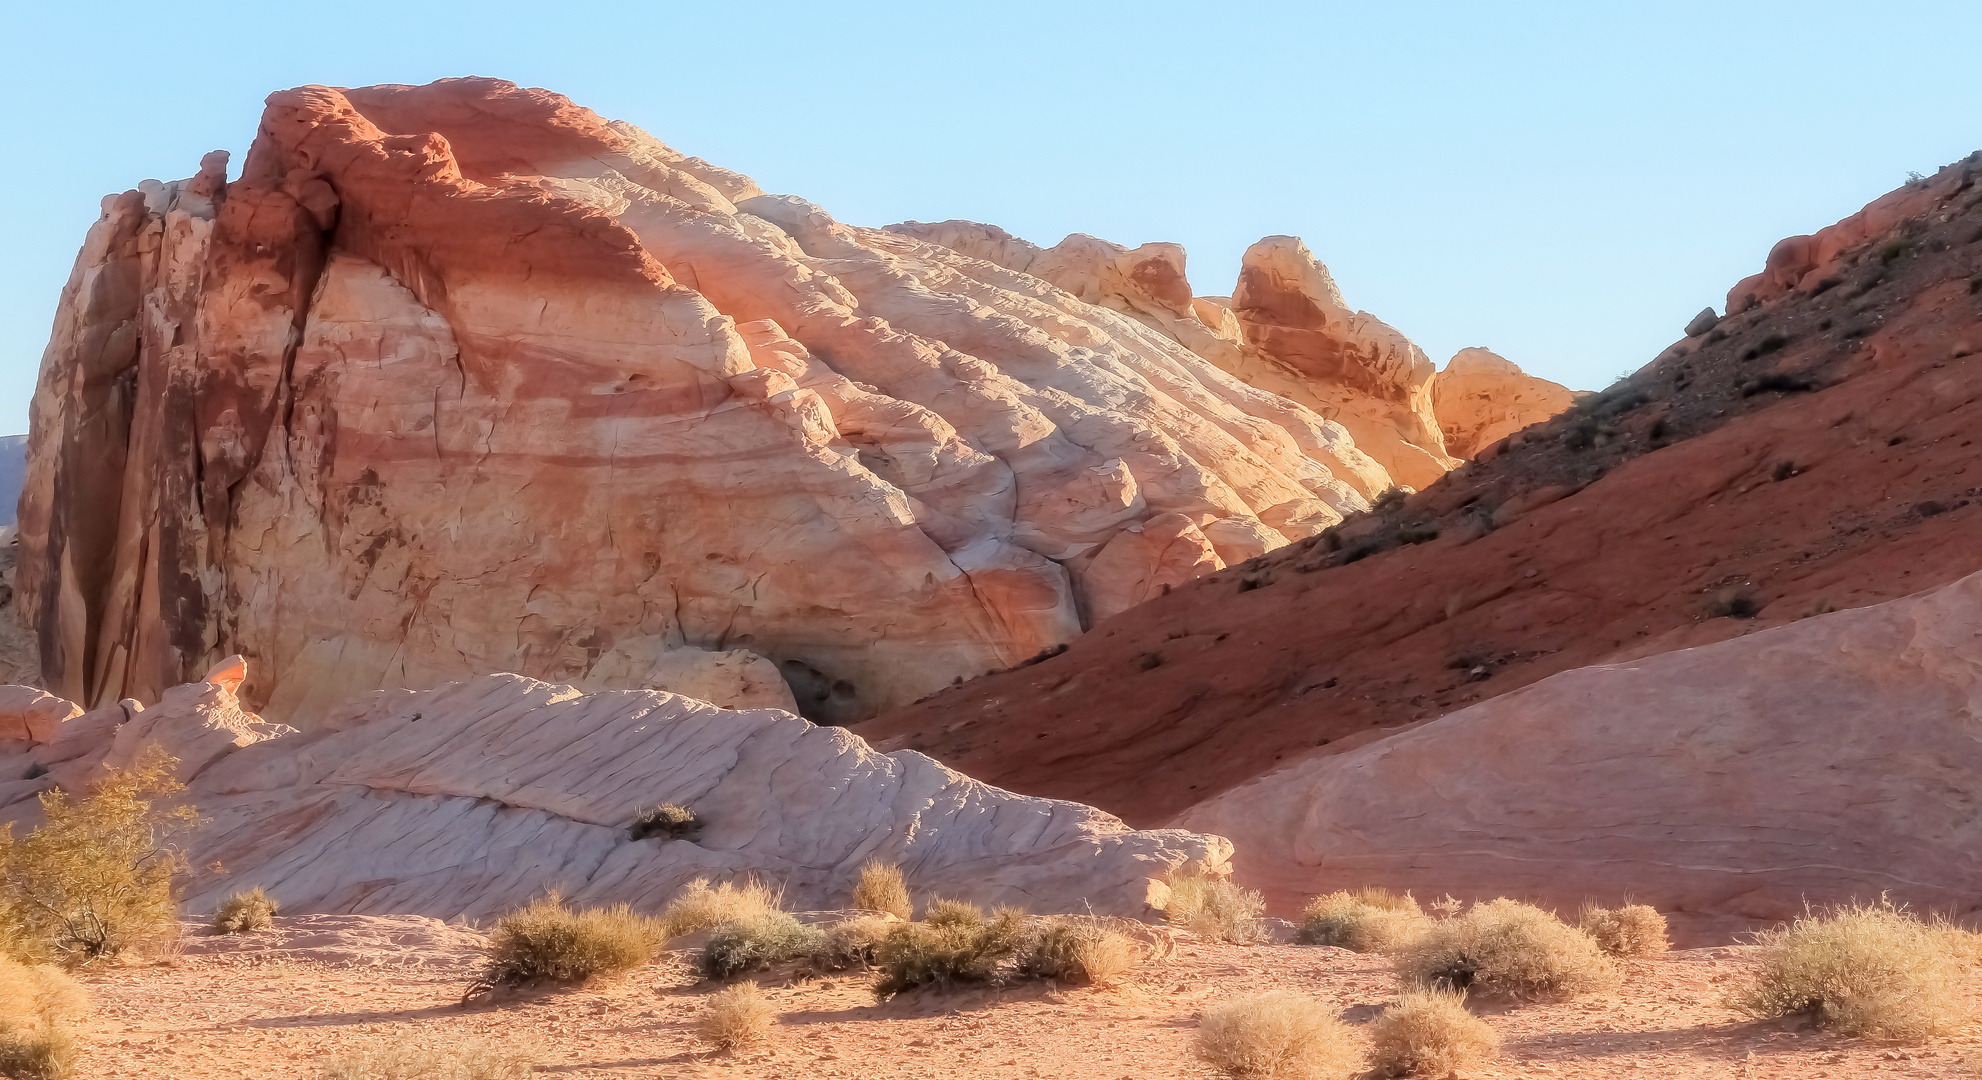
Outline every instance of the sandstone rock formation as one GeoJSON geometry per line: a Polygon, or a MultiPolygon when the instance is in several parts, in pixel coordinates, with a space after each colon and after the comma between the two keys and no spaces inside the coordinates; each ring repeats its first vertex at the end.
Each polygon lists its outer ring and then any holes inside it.
{"type": "Polygon", "coordinates": [[[1139,826],[1167,822],[1196,803],[1306,757],[1340,753],[1560,672],[1710,643],[1828,611],[1891,601],[1982,571],[1982,490],[1974,431],[1982,428],[1982,293],[1970,292],[1982,230],[1982,161],[1968,161],[1927,182],[1942,199],[1894,228],[1916,238],[1906,252],[1888,261],[1881,236],[1837,256],[1844,287],[1780,295],[1680,345],[1620,384],[1499,443],[1425,491],[1333,530],[1159,594],[1041,663],[973,681],[858,727],[879,748],[917,748],[992,784],[1100,806],[1139,826]]]}
{"type": "Polygon", "coordinates": [[[1468,459],[1498,440],[1563,412],[1575,401],[1576,393],[1561,385],[1525,373],[1515,364],[1485,348],[1462,348],[1432,380],[1433,409],[1441,426],[1446,450],[1454,456],[1468,459]]]}
{"type": "Polygon", "coordinates": [[[590,694],[513,675],[484,676],[430,691],[374,692],[327,715],[310,735],[264,721],[240,707],[224,665],[212,681],[175,687],[153,708],[114,705],[63,721],[52,738],[0,744],[0,775],[19,778],[38,765],[47,775],[0,783],[0,818],[31,825],[38,810],[32,795],[54,784],[80,790],[106,766],[126,766],[153,743],[176,755],[189,798],[207,819],[187,847],[192,866],[224,865],[227,874],[198,877],[185,892],[189,910],[206,910],[231,891],[264,885],[290,913],[380,913],[485,919],[556,888],[580,904],[627,902],[652,911],[692,878],[757,875],[785,887],[787,902],[802,908],[842,907],[863,862],[875,858],[900,863],[916,896],[951,896],[1048,912],[1085,910],[1142,917],[1166,896],[1163,878],[1186,861],[1222,870],[1232,851],[1222,839],[1173,831],[1135,832],[1090,807],[1000,792],[915,753],[879,754],[844,729],[822,728],[776,709],[729,711],[669,693],[629,690],[590,694]],[[692,806],[705,823],[697,838],[630,840],[627,828],[637,811],[667,800],[692,806]]]}
{"type": "Polygon", "coordinates": [[[1982,910],[1974,886],[1982,877],[1982,690],[1982,573],[1928,594],[1799,621],[1732,641],[1566,672],[1353,751],[1290,766],[1196,806],[1178,818],[1180,827],[1218,832],[1235,840],[1240,878],[1287,904],[1333,889],[1371,884],[1434,894],[1537,897],[1568,909],[1590,896],[1627,896],[1663,910],[1779,921],[1813,905],[1879,897],[1960,915],[1982,910]]]}
{"type": "Polygon", "coordinates": [[[254,661],[245,697],[273,719],[310,729],[343,697],[366,688],[427,686],[496,669],[587,685],[683,689],[728,706],[788,705],[823,721],[852,721],[1067,642],[1093,620],[1174,579],[1172,545],[1150,543],[1150,529],[1201,534],[1213,555],[1189,563],[1200,571],[1318,534],[1390,480],[1350,438],[1374,411],[1400,435],[1378,439],[1379,463],[1401,453],[1430,470],[1440,457],[1421,355],[1378,323],[1277,283],[1256,257],[1224,334],[1275,352],[1290,375],[1251,384],[1120,307],[1132,292],[1165,318],[1210,311],[1182,287],[1180,251],[1065,250],[1052,275],[1095,282],[1074,293],[959,249],[896,232],[855,228],[547,92],[476,78],[418,87],[302,88],[273,95],[238,181],[216,151],[193,178],[108,197],[64,290],[33,408],[17,603],[39,637],[44,685],[88,707],[156,698],[230,651],[254,661]],[[1344,406],[1340,425],[1284,397],[1305,374],[1366,381],[1381,407],[1344,406]]]}

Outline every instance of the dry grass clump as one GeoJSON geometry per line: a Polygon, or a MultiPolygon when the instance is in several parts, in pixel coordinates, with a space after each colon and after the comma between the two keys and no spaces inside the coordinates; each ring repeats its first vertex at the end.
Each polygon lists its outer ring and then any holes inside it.
{"type": "Polygon", "coordinates": [[[1105,988],[1121,984],[1132,969],[1143,960],[1143,950],[1137,942],[1096,918],[1072,916],[1050,919],[1030,936],[1021,951],[1019,969],[1022,974],[1065,982],[1105,988]]]}
{"type": "Polygon", "coordinates": [[[714,928],[726,924],[741,923],[782,908],[782,895],[779,890],[760,881],[750,880],[740,883],[725,882],[712,888],[707,878],[696,878],[665,908],[659,918],[665,939],[714,928]]]}
{"type": "Polygon", "coordinates": [[[1382,1076],[1442,1077],[1476,1066],[1499,1046],[1499,1036],[1488,1024],[1464,1009],[1462,992],[1433,989],[1406,990],[1370,1026],[1371,1045],[1370,1064],[1382,1076]]]}
{"type": "Polygon", "coordinates": [[[1396,970],[1403,989],[1436,988],[1467,991],[1478,996],[1520,998],[1562,998],[1613,987],[1618,981],[1617,969],[1588,934],[1569,926],[1547,911],[1503,897],[1486,903],[1475,903],[1462,914],[1428,924],[1423,933],[1396,951],[1396,970]]]}
{"type": "Polygon", "coordinates": [[[1647,905],[1628,904],[1613,909],[1585,903],[1578,917],[1578,926],[1593,938],[1607,955],[1615,957],[1629,957],[1654,955],[1668,951],[1667,924],[1663,915],[1647,905]]]}
{"type": "Polygon", "coordinates": [[[720,925],[710,936],[699,959],[699,970],[706,979],[724,978],[799,957],[825,953],[829,943],[829,935],[816,927],[805,925],[788,913],[774,909],[755,913],[740,921],[720,925]]]}
{"type": "Polygon", "coordinates": [[[542,983],[577,983],[594,976],[623,973],[647,962],[665,940],[661,921],[632,913],[626,905],[575,911],[566,906],[559,895],[553,894],[500,918],[491,934],[482,971],[468,991],[469,996],[496,989],[542,983]]]}
{"type": "Polygon", "coordinates": [[[697,1020],[697,1031],[702,1040],[718,1051],[730,1053],[769,1041],[777,1014],[776,1010],[754,981],[731,986],[711,996],[697,1020]]]}
{"type": "Polygon", "coordinates": [[[1358,1070],[1361,1062],[1352,1031],[1329,1008],[1316,999],[1287,990],[1272,990],[1231,999],[1207,1008],[1202,1015],[1194,1049],[1199,1058],[1230,1075],[1251,1080],[1342,1080],[1358,1070]]]}
{"type": "Polygon", "coordinates": [[[0,826],[0,941],[29,958],[53,954],[71,963],[85,964],[176,933],[179,926],[171,879],[182,859],[168,843],[171,836],[197,822],[191,807],[167,807],[162,802],[183,789],[176,779],[177,761],[155,744],[147,748],[131,770],[112,770],[81,799],[57,789],[40,795],[44,823],[17,841],[8,826],[0,826]]]}
{"type": "Polygon", "coordinates": [[[629,839],[638,841],[654,837],[669,839],[695,839],[705,824],[692,809],[674,803],[665,803],[658,806],[638,810],[628,830],[629,839]]]}
{"type": "Polygon", "coordinates": [[[878,999],[918,987],[933,985],[947,987],[958,983],[986,981],[995,975],[1000,961],[1012,956],[1022,944],[1025,934],[1023,912],[1003,907],[988,917],[980,908],[966,902],[939,900],[931,904],[923,922],[896,925],[873,951],[883,975],[873,988],[878,999]]]}
{"type": "Polygon", "coordinates": [[[428,1049],[405,1047],[345,1055],[320,1063],[316,1080],[522,1080],[535,1074],[537,1055],[530,1049],[476,1042],[443,1049],[428,1049]]]}
{"type": "Polygon", "coordinates": [[[912,918],[912,904],[903,873],[898,866],[870,860],[862,866],[859,879],[851,897],[851,906],[855,909],[885,913],[906,921],[912,918]]]}
{"type": "Polygon", "coordinates": [[[258,886],[252,890],[236,893],[226,898],[215,912],[210,926],[215,934],[234,934],[265,930],[272,927],[273,919],[279,908],[279,902],[266,894],[263,888],[258,886]]]}
{"type": "Polygon", "coordinates": [[[1367,887],[1352,891],[1339,891],[1316,898],[1304,910],[1297,939],[1301,944],[1337,946],[1360,952],[1390,952],[1421,933],[1429,921],[1417,901],[1407,893],[1400,896],[1382,888],[1367,887]]]}
{"type": "Polygon", "coordinates": [[[0,1075],[21,1080],[58,1080],[72,1073],[77,1051],[66,1024],[87,1012],[88,998],[81,986],[64,972],[48,966],[25,964],[0,954],[0,1075]]]}
{"type": "Polygon", "coordinates": [[[1208,938],[1239,944],[1253,943],[1265,935],[1260,918],[1265,903],[1259,893],[1242,889],[1227,878],[1209,875],[1194,867],[1172,876],[1169,883],[1170,897],[1165,910],[1170,923],[1208,938]]]}
{"type": "Polygon", "coordinates": [[[1871,1035],[1909,1041],[1947,1034],[1968,1018],[1960,990],[1964,967],[1974,959],[1972,936],[1941,922],[1926,922],[1883,899],[1877,903],[1857,903],[1807,912],[1790,925],[1756,934],[1760,955],[1752,983],[1729,994],[1728,1005],[1759,1019],[1806,1014],[1820,1025],[1850,1036],[1871,1035]]]}
{"type": "Polygon", "coordinates": [[[861,914],[844,919],[827,929],[824,950],[813,958],[821,967],[831,970],[841,970],[857,966],[870,967],[875,963],[878,947],[897,926],[903,925],[903,921],[883,915],[861,914]]]}

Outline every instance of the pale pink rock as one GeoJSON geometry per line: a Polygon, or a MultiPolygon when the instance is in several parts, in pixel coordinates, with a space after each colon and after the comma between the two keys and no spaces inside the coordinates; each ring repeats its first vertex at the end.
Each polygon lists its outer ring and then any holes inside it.
{"type": "Polygon", "coordinates": [[[1432,386],[1433,407],[1442,428],[1447,451],[1458,458],[1471,458],[1484,448],[1517,431],[1557,415],[1573,403],[1577,394],[1566,387],[1525,373],[1517,365],[1487,349],[1475,347],[1459,350],[1435,377],[1432,386]]]}
{"type": "Polygon", "coordinates": [[[62,724],[82,714],[83,710],[69,701],[33,687],[17,685],[0,685],[0,739],[24,740],[39,743],[53,742],[62,724]]]}
{"type": "Polygon", "coordinates": [[[1890,896],[1922,910],[1964,915],[1979,911],[1974,885],[1982,876],[1982,727],[1982,573],[1927,594],[1806,619],[1720,643],[1567,672],[1350,751],[1296,762],[1189,809],[1174,824],[1229,836],[1237,846],[1237,876],[1285,907],[1338,888],[1378,885],[1419,894],[1536,899],[1570,911],[1585,899],[1638,901],[1668,912],[1762,920],[1788,919],[1810,905],[1890,896]]]}
{"type": "Polygon", "coordinates": [[[1157,516],[1117,534],[1081,572],[1092,618],[1096,623],[1183,583],[1226,566],[1212,541],[1198,525],[1185,515],[1173,513],[1157,516]]]}

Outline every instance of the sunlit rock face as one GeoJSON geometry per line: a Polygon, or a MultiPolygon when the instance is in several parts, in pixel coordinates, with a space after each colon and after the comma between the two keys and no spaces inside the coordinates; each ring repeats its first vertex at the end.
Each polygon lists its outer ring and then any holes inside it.
{"type": "Polygon", "coordinates": [[[1484,448],[1520,430],[1561,413],[1573,403],[1577,394],[1565,386],[1525,373],[1519,366],[1486,348],[1462,348],[1433,379],[1433,403],[1448,451],[1461,458],[1472,458],[1484,448]]]}
{"type": "Polygon", "coordinates": [[[941,239],[854,227],[547,92],[465,78],[420,87],[300,88],[273,94],[239,179],[228,182],[225,154],[209,155],[194,178],[108,197],[63,293],[34,401],[16,607],[38,637],[44,685],[87,708],[157,696],[231,652],[254,661],[242,697],[269,718],[306,729],[350,694],[504,670],[582,686],[671,689],[734,707],[790,706],[817,720],[848,722],[1053,647],[1152,588],[1318,533],[1364,505],[1407,445],[1418,484],[1442,463],[1435,423],[1421,433],[1415,352],[1391,342],[1340,369],[1375,366],[1363,398],[1291,393],[1300,372],[1320,371],[1281,329],[1368,336],[1353,314],[1311,311],[1248,277],[1225,318],[1188,292],[1180,249],[1072,245],[1033,273],[941,239]],[[1261,348],[1293,375],[1248,381],[1235,356],[1261,348]],[[1359,426],[1385,434],[1366,455],[1359,426]]]}

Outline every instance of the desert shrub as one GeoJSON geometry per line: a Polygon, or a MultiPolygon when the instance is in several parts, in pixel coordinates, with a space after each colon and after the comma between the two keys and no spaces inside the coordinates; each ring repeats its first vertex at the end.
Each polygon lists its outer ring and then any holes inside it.
{"type": "Polygon", "coordinates": [[[177,908],[172,892],[172,876],[181,866],[181,855],[168,845],[171,836],[196,822],[191,807],[168,807],[164,801],[184,788],[175,778],[177,761],[155,744],[147,748],[130,770],[112,770],[81,799],[57,789],[40,795],[44,823],[17,841],[8,826],[0,826],[0,939],[27,956],[56,955],[72,963],[86,963],[177,933],[177,908]]]}
{"type": "Polygon", "coordinates": [[[665,803],[658,806],[638,810],[628,832],[631,840],[637,841],[659,836],[669,839],[692,839],[700,833],[704,823],[692,809],[673,803],[665,803]]]}
{"type": "Polygon", "coordinates": [[[1490,1026],[1464,1008],[1464,993],[1448,990],[1420,989],[1403,992],[1370,1026],[1371,1047],[1370,1064],[1380,1075],[1442,1077],[1476,1066],[1497,1048],[1500,1039],[1490,1026]]]}
{"type": "Polygon", "coordinates": [[[566,906],[559,895],[553,894],[499,919],[486,947],[484,966],[468,994],[539,983],[577,983],[594,976],[616,974],[638,967],[650,959],[663,941],[661,921],[632,913],[626,905],[577,911],[566,906]]]}
{"type": "Polygon", "coordinates": [[[1547,911],[1503,897],[1487,903],[1476,903],[1461,914],[1429,924],[1421,935],[1396,950],[1396,971],[1404,989],[1433,988],[1468,991],[1477,996],[1532,998],[1561,998],[1608,988],[1617,982],[1617,970],[1590,935],[1567,925],[1547,911]]]}
{"type": "Polygon", "coordinates": [[[1263,898],[1256,892],[1242,889],[1227,878],[1208,875],[1194,869],[1172,876],[1166,914],[1171,923],[1208,938],[1243,944],[1259,940],[1264,934],[1259,917],[1264,906],[1263,898]]]}
{"type": "Polygon", "coordinates": [[[1360,952],[1388,952],[1408,941],[1422,931],[1428,921],[1417,901],[1408,894],[1399,895],[1380,888],[1364,888],[1352,891],[1340,891],[1316,898],[1305,908],[1297,939],[1301,944],[1338,946],[1360,952]]]}
{"type": "Polygon", "coordinates": [[[88,997],[79,984],[64,972],[46,965],[29,965],[0,954],[0,1076],[30,1080],[53,1080],[70,1075],[77,1052],[66,1024],[87,1012],[88,997]]]}
{"type": "Polygon", "coordinates": [[[1316,999],[1287,990],[1272,990],[1231,999],[1207,1008],[1201,1017],[1194,1050],[1199,1058],[1230,1075],[1251,1080],[1342,1080],[1357,1071],[1360,1061],[1353,1034],[1332,1010],[1316,999]]]}
{"type": "Polygon", "coordinates": [[[902,921],[886,916],[866,914],[843,919],[827,929],[824,950],[814,958],[818,966],[831,970],[841,970],[857,966],[866,967],[874,965],[879,945],[895,927],[902,925],[902,921]]]}
{"type": "Polygon", "coordinates": [[[726,924],[745,922],[764,913],[778,911],[783,903],[780,891],[759,881],[751,880],[740,883],[725,882],[712,888],[706,878],[698,878],[691,881],[659,916],[664,939],[709,929],[726,924]]]}
{"type": "Polygon", "coordinates": [[[1729,1006],[1761,1019],[1802,1014],[1844,1035],[1876,1035],[1906,1041],[1948,1033],[1966,1018],[1961,996],[1963,967],[1974,960],[1972,936],[1939,922],[1927,923],[1882,899],[1877,904],[1854,904],[1807,912],[1788,926],[1758,933],[1759,959],[1752,982],[1729,995],[1729,1006]]]}
{"type": "Polygon", "coordinates": [[[223,901],[213,916],[211,927],[216,934],[233,934],[270,929],[273,924],[273,918],[279,909],[279,903],[259,886],[251,890],[233,894],[223,901]]]}
{"type": "Polygon", "coordinates": [[[776,1010],[754,982],[745,982],[727,988],[711,996],[697,1020],[697,1031],[702,1040],[718,1051],[732,1052],[768,1041],[777,1015],[776,1010]]]}
{"type": "Polygon", "coordinates": [[[903,874],[898,866],[870,860],[863,865],[851,899],[851,906],[856,909],[887,913],[906,921],[912,917],[912,905],[903,874]]]}
{"type": "Polygon", "coordinates": [[[1024,938],[1024,915],[1015,909],[1000,909],[988,918],[982,910],[960,901],[937,901],[923,922],[896,925],[875,949],[876,962],[883,972],[874,989],[880,999],[920,986],[950,986],[958,983],[986,981],[995,975],[1000,962],[1016,953],[1024,938]]]}
{"type": "Polygon", "coordinates": [[[1646,905],[1628,904],[1613,909],[1585,903],[1578,917],[1578,926],[1593,938],[1606,954],[1615,957],[1627,957],[1653,955],[1667,951],[1669,947],[1666,920],[1658,911],[1646,905]]]}
{"type": "Polygon", "coordinates": [[[523,1080],[535,1073],[537,1055],[529,1049],[476,1042],[438,1049],[403,1047],[344,1055],[322,1062],[317,1073],[317,1080],[523,1080]]]}
{"type": "Polygon", "coordinates": [[[1031,934],[1021,950],[1019,969],[1021,974],[1098,987],[1117,986],[1143,958],[1143,951],[1137,942],[1096,918],[1063,917],[1049,920],[1031,934]]]}
{"type": "Polygon", "coordinates": [[[828,935],[822,930],[801,923],[789,913],[773,909],[755,913],[744,919],[716,927],[703,950],[698,965],[704,978],[723,978],[794,958],[824,953],[828,944],[828,935]]]}

